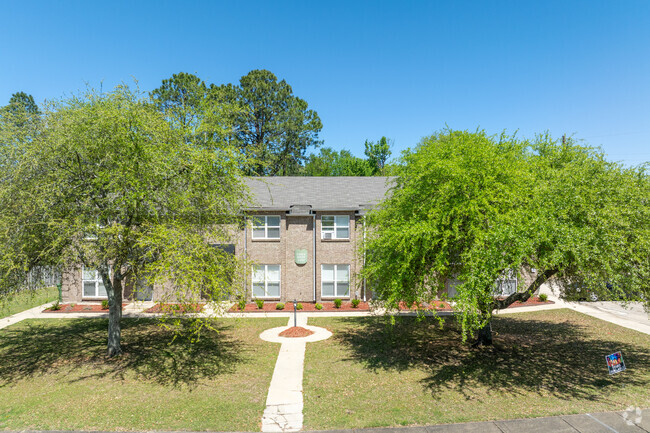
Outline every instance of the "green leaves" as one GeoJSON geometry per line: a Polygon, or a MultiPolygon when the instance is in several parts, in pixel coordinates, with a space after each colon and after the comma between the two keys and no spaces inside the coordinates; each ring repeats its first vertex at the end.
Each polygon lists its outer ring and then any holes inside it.
{"type": "MultiPolygon", "coordinates": [[[[461,320],[466,335],[483,326],[496,306],[493,293],[496,279],[510,271],[517,273],[535,268],[544,278],[536,283],[530,279],[518,289],[525,298],[551,275],[555,275],[564,282],[563,287],[577,280],[601,292],[623,290],[647,294],[648,286],[642,282],[649,270],[650,208],[649,179],[643,168],[627,168],[605,161],[599,152],[570,141],[561,143],[541,135],[532,143],[507,136],[488,136],[482,131],[474,132],[446,130],[422,140],[415,149],[404,152],[396,171],[397,176],[391,197],[366,216],[370,227],[365,245],[366,263],[363,272],[374,292],[389,302],[428,300],[446,291],[450,281],[457,280],[456,308],[464,315],[461,320]]],[[[504,302],[503,307],[514,301],[518,295],[504,302]]]]}

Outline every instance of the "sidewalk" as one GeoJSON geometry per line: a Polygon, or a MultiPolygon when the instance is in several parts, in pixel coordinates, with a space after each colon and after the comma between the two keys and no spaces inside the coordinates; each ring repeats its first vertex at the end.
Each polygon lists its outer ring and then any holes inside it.
{"type": "MultiPolygon", "coordinates": [[[[607,412],[538,418],[452,424],[408,427],[349,429],[322,431],[311,431],[311,433],[515,433],[650,433],[650,409],[644,409],[639,416],[636,410],[625,412],[607,412]]],[[[75,433],[77,432],[41,431],[26,430],[20,432],[8,430],[12,433],[75,433]]],[[[175,432],[158,432],[149,433],[177,433],[175,432]]],[[[109,432],[92,432],[96,433],[111,433],[109,432]]]]}

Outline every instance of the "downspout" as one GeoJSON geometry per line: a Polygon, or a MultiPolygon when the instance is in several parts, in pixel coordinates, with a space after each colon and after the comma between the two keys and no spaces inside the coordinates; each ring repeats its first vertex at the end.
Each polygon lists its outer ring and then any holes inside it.
{"type": "MultiPolygon", "coordinates": [[[[245,216],[244,231],[244,265],[243,269],[244,277],[244,290],[243,295],[244,293],[244,299],[248,298],[247,297],[247,270],[248,266],[247,243],[247,237],[248,227],[247,222],[248,220],[245,216]]],[[[252,295],[251,293],[251,297],[252,299],[252,295]]]]}
{"type": "MultiPolygon", "coordinates": [[[[366,226],[365,217],[361,217],[363,218],[362,222],[363,238],[363,266],[365,269],[366,257],[366,226]]],[[[363,301],[365,302],[367,301],[366,296],[366,279],[364,276],[363,283],[363,301]]]]}
{"type": "Polygon", "coordinates": [[[312,254],[313,258],[313,302],[316,302],[316,215],[312,210],[313,224],[313,250],[312,254]]]}

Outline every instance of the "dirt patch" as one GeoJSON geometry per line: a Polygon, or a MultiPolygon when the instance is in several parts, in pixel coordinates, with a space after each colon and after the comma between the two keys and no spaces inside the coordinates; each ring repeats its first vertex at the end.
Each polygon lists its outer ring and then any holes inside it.
{"type": "Polygon", "coordinates": [[[170,304],[157,304],[143,312],[148,313],[155,313],[178,314],[195,313],[199,313],[204,309],[205,304],[170,304]]]}
{"type": "MultiPolygon", "coordinates": [[[[52,310],[51,307],[42,311],[45,313],[99,313],[97,312],[106,313],[110,312],[108,308],[104,308],[101,304],[87,304],[83,303],[79,304],[72,303],[68,304],[59,304],[60,309],[56,310],[52,310]]],[[[126,307],[130,303],[123,303],[122,308],[126,307]]]]}
{"type": "Polygon", "coordinates": [[[306,337],[311,335],[315,333],[314,332],[305,328],[297,326],[298,327],[292,327],[287,329],[279,334],[279,336],[284,337],[295,338],[306,337]]]}

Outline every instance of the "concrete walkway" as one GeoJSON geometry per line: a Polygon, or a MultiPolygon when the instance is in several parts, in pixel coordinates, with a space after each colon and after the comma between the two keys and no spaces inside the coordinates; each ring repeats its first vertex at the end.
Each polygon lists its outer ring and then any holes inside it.
{"type": "Polygon", "coordinates": [[[42,311],[52,305],[52,302],[36,307],[32,308],[16,314],[0,319],[0,329],[7,327],[26,319],[39,318],[43,318],[42,311]]]}
{"type": "Polygon", "coordinates": [[[263,340],[282,344],[280,350],[267,396],[266,407],[262,419],[262,432],[293,432],[300,431],[303,426],[303,392],[302,388],[304,359],[307,342],[320,341],[329,338],[332,334],[324,328],[308,326],[306,314],[297,314],[297,326],[303,327],[314,332],[311,336],[300,338],[287,338],[279,336],[280,333],[294,325],[294,316],[290,317],[287,326],[274,328],[265,331],[259,336],[263,340]]]}

